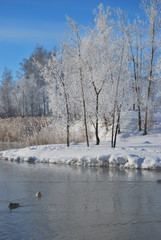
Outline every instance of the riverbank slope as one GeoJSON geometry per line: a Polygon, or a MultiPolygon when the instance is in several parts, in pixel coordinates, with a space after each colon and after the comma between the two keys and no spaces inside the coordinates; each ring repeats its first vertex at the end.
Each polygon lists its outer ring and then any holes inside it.
{"type": "Polygon", "coordinates": [[[90,147],[87,147],[85,143],[72,143],[70,147],[68,147],[64,144],[45,145],[41,145],[28,147],[21,149],[12,149],[0,152],[0,156],[1,160],[6,160],[22,162],[26,161],[29,162],[36,162],[62,164],[70,164],[80,166],[104,166],[124,168],[128,168],[157,169],[161,169],[161,112],[156,112],[153,120],[153,124],[149,131],[148,135],[145,136],[137,131],[137,111],[130,111],[122,120],[122,125],[121,134],[118,136],[117,147],[113,150],[110,145],[110,131],[106,136],[104,141],[98,146],[95,145],[95,143],[90,143],[90,147]]]}

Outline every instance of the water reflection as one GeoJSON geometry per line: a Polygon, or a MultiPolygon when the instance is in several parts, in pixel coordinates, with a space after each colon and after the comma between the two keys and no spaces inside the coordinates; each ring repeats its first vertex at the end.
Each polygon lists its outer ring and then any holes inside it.
{"type": "Polygon", "coordinates": [[[34,164],[7,162],[2,161],[0,165],[0,235],[2,239],[48,239],[83,240],[90,239],[94,240],[115,239],[160,239],[161,229],[160,230],[161,218],[160,214],[161,208],[160,196],[161,194],[161,185],[157,184],[156,180],[161,178],[161,172],[137,170],[120,170],[113,168],[90,168],[63,166],[49,164],[34,164]],[[11,211],[8,208],[8,203],[12,201],[21,203],[22,207],[11,211]],[[41,200],[35,197],[36,191],[41,191],[42,195],[41,200]]]}

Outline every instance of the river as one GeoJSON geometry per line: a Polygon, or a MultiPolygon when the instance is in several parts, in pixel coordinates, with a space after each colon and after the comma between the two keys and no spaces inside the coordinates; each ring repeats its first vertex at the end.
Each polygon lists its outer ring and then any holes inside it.
{"type": "Polygon", "coordinates": [[[0,164],[0,240],[21,240],[25,239],[46,240],[116,240],[130,240],[134,239],[157,240],[161,240],[161,185],[156,182],[157,179],[161,179],[161,172],[156,171],[138,170],[123,170],[103,168],[86,168],[47,164],[38,164],[20,163],[1,161],[0,164]],[[9,202],[16,202],[20,203],[21,207],[11,210],[8,208],[9,202]],[[35,195],[37,191],[41,191],[42,197],[38,199],[35,195]]]}

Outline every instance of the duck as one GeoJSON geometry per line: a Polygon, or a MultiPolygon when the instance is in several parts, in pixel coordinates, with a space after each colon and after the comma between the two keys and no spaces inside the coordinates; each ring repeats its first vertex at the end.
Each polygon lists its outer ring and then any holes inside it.
{"type": "Polygon", "coordinates": [[[20,204],[18,203],[13,203],[11,202],[8,207],[11,209],[14,209],[20,207],[20,204]]]}
{"type": "Polygon", "coordinates": [[[161,179],[159,179],[158,178],[157,183],[160,183],[161,185],[161,179]]]}
{"type": "Polygon", "coordinates": [[[37,192],[36,194],[37,195],[35,196],[40,198],[41,196],[41,192],[37,192]]]}

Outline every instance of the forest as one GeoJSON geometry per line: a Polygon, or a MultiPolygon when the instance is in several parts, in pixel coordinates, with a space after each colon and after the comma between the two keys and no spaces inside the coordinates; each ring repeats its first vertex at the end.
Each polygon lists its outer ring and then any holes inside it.
{"type": "MultiPolygon", "coordinates": [[[[94,11],[94,26],[83,27],[73,19],[66,17],[69,30],[66,34],[66,37],[59,48],[53,47],[53,51],[49,51],[38,45],[35,48],[28,59],[21,59],[19,77],[17,81],[14,81],[11,69],[5,68],[1,77],[0,86],[0,114],[1,120],[13,118],[48,118],[57,123],[65,129],[67,146],[70,146],[70,130],[72,125],[80,121],[83,123],[86,142],[89,147],[89,135],[88,126],[92,125],[95,131],[96,145],[100,144],[99,129],[100,123],[104,123],[107,128],[111,125],[111,147],[115,147],[117,135],[121,130],[120,122],[123,115],[130,110],[137,110],[138,120],[138,131],[142,131],[145,136],[148,132],[148,128],[151,117],[156,110],[161,110],[161,59],[160,55],[161,45],[161,0],[143,0],[141,6],[144,17],[138,16],[132,21],[125,12],[120,9],[113,9],[109,7],[104,7],[101,3],[94,11]]],[[[49,120],[44,120],[47,126],[49,120]]],[[[42,130],[42,125],[37,124],[42,130]]]]}

